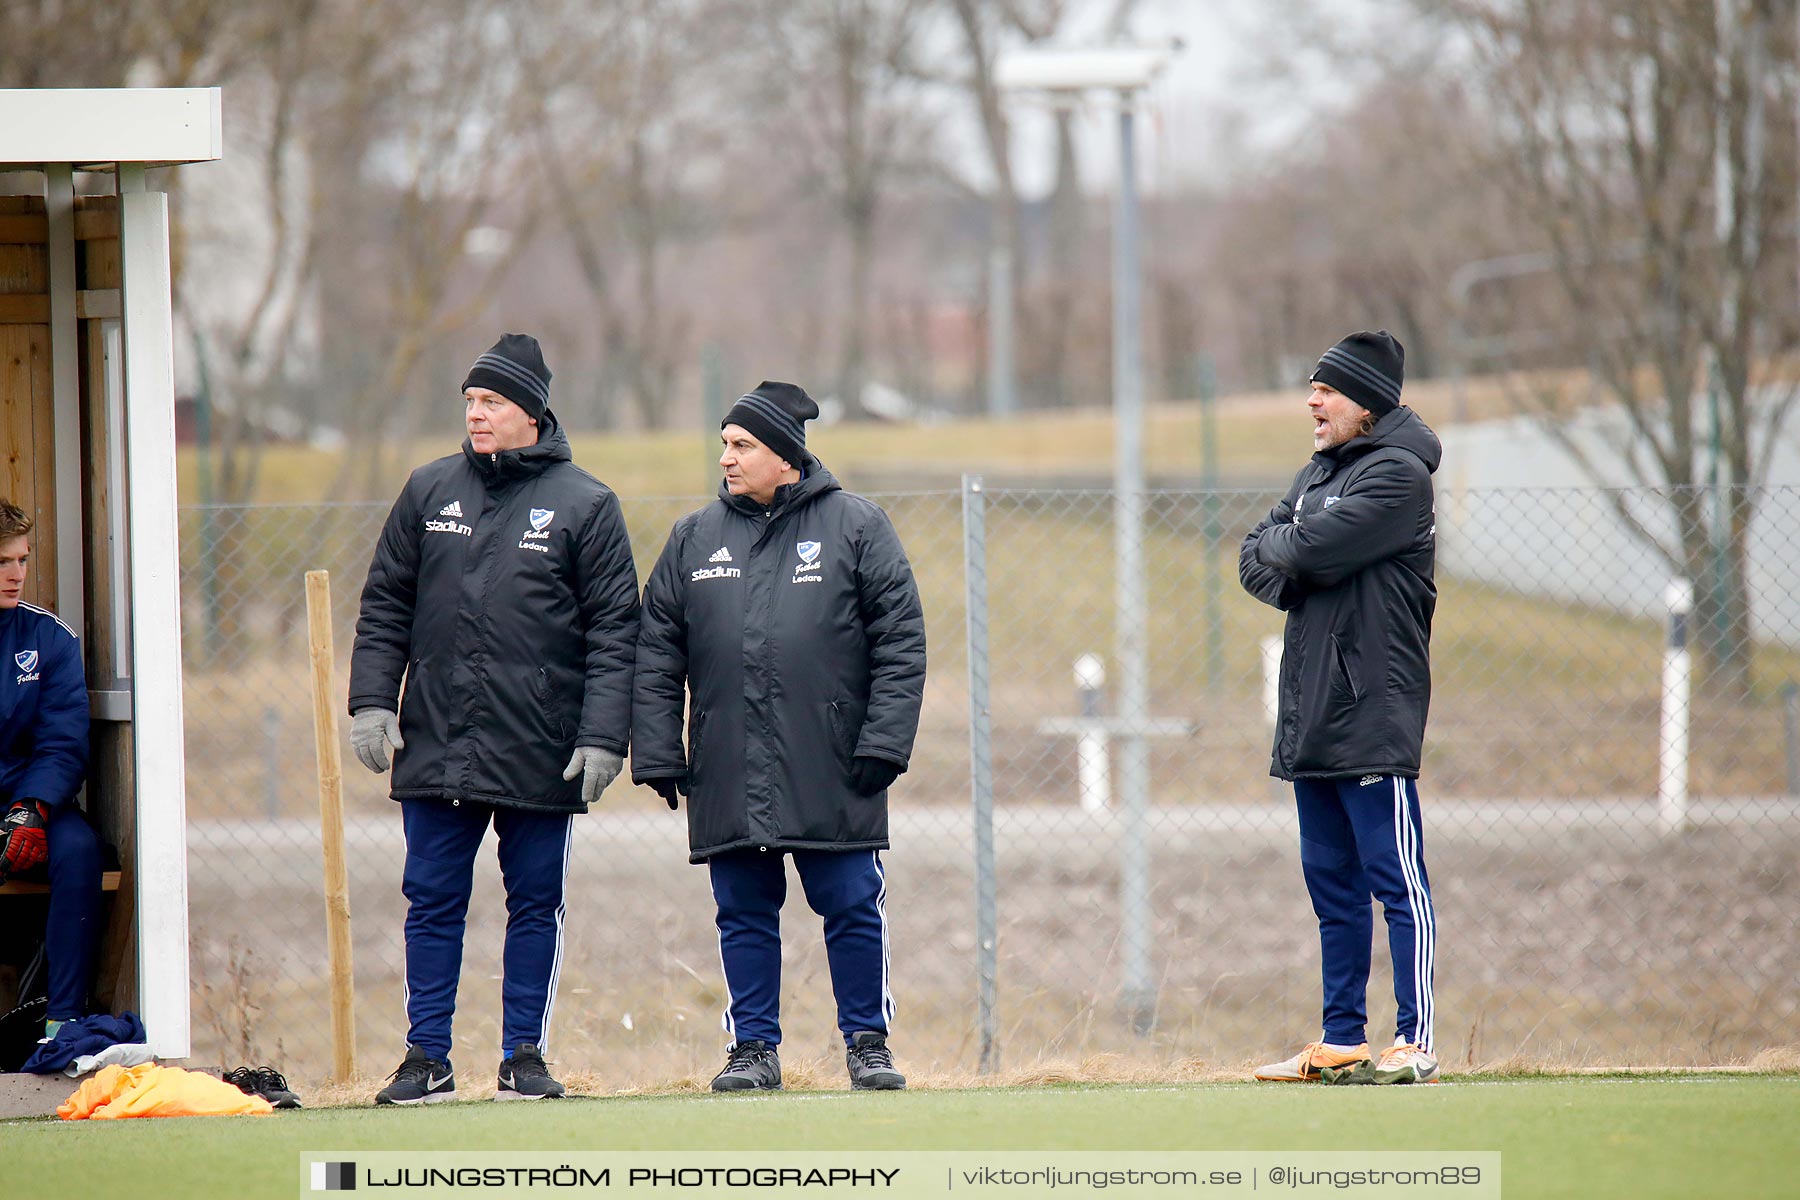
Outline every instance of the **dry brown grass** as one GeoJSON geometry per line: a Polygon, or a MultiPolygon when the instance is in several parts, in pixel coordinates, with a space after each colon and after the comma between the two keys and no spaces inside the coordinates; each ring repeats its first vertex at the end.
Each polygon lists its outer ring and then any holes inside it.
{"type": "MultiPolygon", "coordinates": [[[[1166,1064],[1150,1064],[1113,1054],[1097,1054],[1078,1059],[1047,1059],[1022,1067],[985,1074],[969,1071],[910,1072],[909,1089],[930,1091],[1071,1086],[1166,1086],[1249,1082],[1252,1067],[1250,1063],[1220,1064],[1193,1057],[1166,1064]]],[[[1735,1059],[1709,1065],[1682,1064],[1614,1066],[1550,1057],[1513,1055],[1446,1072],[1446,1079],[1560,1078],[1690,1076],[1800,1076],[1800,1045],[1769,1047],[1745,1060],[1735,1059]]],[[[613,1087],[597,1072],[576,1070],[560,1076],[571,1096],[594,1097],[709,1095],[710,1071],[625,1087],[613,1087]]],[[[360,1076],[346,1083],[320,1081],[304,1085],[303,1100],[311,1108],[368,1107],[384,1080],[360,1076]]],[[[840,1063],[822,1058],[783,1061],[785,1091],[831,1091],[847,1089],[840,1063]]],[[[459,1080],[458,1097],[473,1101],[491,1099],[496,1089],[493,1080],[459,1080]]]]}

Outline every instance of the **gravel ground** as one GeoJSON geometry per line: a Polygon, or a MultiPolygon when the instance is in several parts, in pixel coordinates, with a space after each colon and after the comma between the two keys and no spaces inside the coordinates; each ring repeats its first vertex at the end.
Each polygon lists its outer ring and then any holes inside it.
{"type": "MultiPolygon", "coordinates": [[[[1722,802],[1698,812],[1699,826],[1677,837],[1659,833],[1644,802],[1602,801],[1579,805],[1427,804],[1426,848],[1438,917],[1437,1040],[1445,1063],[1470,1068],[1514,1058],[1613,1067],[1736,1063],[1793,1040],[1800,1004],[1800,810],[1784,801],[1722,802]]],[[[1150,898],[1145,956],[1155,1024],[1139,1034],[1126,1004],[1119,902],[1122,821],[1063,809],[1004,810],[996,824],[998,921],[997,1054],[1008,1071],[1113,1056],[1132,1068],[1223,1069],[1285,1053],[1317,1033],[1316,931],[1301,881],[1289,811],[1276,805],[1155,810],[1147,820],[1150,898]]],[[[597,814],[579,823],[551,1057],[619,1088],[708,1075],[720,1058],[722,995],[705,870],[687,865],[680,822],[661,814],[597,814]]],[[[274,1061],[296,1077],[322,1076],[330,1058],[323,919],[315,828],[298,822],[206,822],[190,838],[196,1059],[209,1062],[274,1061]]],[[[897,1054],[917,1072],[966,1073],[979,1065],[971,830],[964,809],[897,813],[889,870],[897,1054]]],[[[359,1042],[365,1072],[388,1069],[403,1051],[398,820],[369,818],[350,827],[359,1042]]],[[[484,1080],[498,1051],[498,973],[504,907],[490,840],[478,862],[457,1028],[457,1061],[484,1080]]],[[[838,1051],[819,926],[795,881],[786,912],[785,1052],[832,1075],[838,1051]]],[[[1378,912],[1376,974],[1370,985],[1372,1036],[1383,1037],[1393,1010],[1378,912]]]]}

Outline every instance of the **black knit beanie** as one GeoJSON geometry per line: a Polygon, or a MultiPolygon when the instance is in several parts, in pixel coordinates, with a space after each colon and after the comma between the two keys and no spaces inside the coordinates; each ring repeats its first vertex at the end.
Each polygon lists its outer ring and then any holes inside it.
{"type": "Polygon", "coordinates": [[[462,385],[465,391],[471,387],[481,387],[496,392],[525,410],[532,419],[542,421],[549,402],[549,386],[552,374],[545,363],[538,341],[530,335],[508,333],[475,361],[462,385]]]}
{"type": "Polygon", "coordinates": [[[1359,332],[1349,335],[1324,353],[1311,377],[1312,381],[1323,383],[1344,394],[1379,418],[1399,406],[1404,370],[1404,351],[1402,346],[1386,329],[1375,332],[1359,332]]]}
{"type": "Polygon", "coordinates": [[[721,422],[721,430],[726,425],[735,424],[745,429],[792,466],[798,467],[805,454],[805,422],[820,415],[818,406],[800,386],[783,382],[763,381],[755,389],[739,398],[721,422]]]}

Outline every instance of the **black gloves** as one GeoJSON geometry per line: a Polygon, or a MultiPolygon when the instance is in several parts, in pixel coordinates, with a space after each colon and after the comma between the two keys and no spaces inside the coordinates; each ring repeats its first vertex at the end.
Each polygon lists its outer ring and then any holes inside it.
{"type": "Polygon", "coordinates": [[[872,797],[887,789],[905,769],[886,759],[858,755],[853,761],[852,770],[852,783],[855,790],[864,797],[872,797]]]}
{"type": "Polygon", "coordinates": [[[670,810],[678,810],[679,806],[678,796],[687,795],[689,790],[686,775],[653,778],[643,781],[664,799],[670,810]]]}

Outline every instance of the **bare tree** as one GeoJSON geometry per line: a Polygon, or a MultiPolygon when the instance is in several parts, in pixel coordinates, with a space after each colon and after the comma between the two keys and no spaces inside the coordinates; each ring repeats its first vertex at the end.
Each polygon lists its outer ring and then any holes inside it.
{"type": "MultiPolygon", "coordinates": [[[[1467,36],[1477,55],[1478,82],[1509,154],[1496,176],[1542,237],[1564,306],[1547,317],[1567,358],[1589,365],[1600,387],[1626,414],[1634,440],[1628,459],[1643,482],[1666,489],[1674,538],[1660,537],[1619,500],[1619,515],[1659,550],[1672,572],[1694,582],[1698,641],[1710,683],[1723,696],[1749,693],[1750,628],[1746,541],[1771,447],[1791,412],[1796,394],[1776,364],[1795,344],[1792,258],[1767,255],[1768,237],[1789,210],[1795,182],[1792,136],[1771,138],[1771,97],[1792,97],[1792,15],[1770,0],[1724,0],[1705,5],[1679,0],[1587,0],[1583,3],[1457,1],[1426,6],[1467,36]]],[[[1547,426],[1591,472],[1598,467],[1554,420],[1547,426]]]]}
{"type": "MultiPolygon", "coordinates": [[[[254,300],[241,310],[215,309],[204,317],[193,297],[206,287],[185,273],[190,231],[180,200],[191,175],[177,172],[163,182],[174,198],[171,254],[178,312],[224,345],[224,354],[207,360],[211,381],[234,400],[206,465],[219,482],[221,499],[245,499],[254,487],[259,449],[257,404],[267,394],[274,364],[282,360],[306,272],[304,196],[287,177],[293,165],[294,107],[308,70],[306,43],[319,15],[321,0],[251,3],[228,0],[188,0],[170,4],[109,0],[22,1],[0,7],[0,86],[116,86],[131,84],[176,87],[233,83],[235,95],[254,94],[268,102],[264,136],[247,140],[258,147],[258,195],[265,201],[260,211],[238,217],[268,226],[275,248],[258,263],[254,300]]],[[[237,104],[233,115],[239,117],[255,105],[237,104]]]]}
{"type": "Polygon", "coordinates": [[[0,7],[0,88],[91,87],[118,86],[137,52],[145,4],[131,0],[114,5],[95,0],[86,4],[60,0],[14,0],[0,7]]]}
{"type": "Polygon", "coordinates": [[[666,424],[676,372],[692,351],[692,320],[686,308],[667,298],[664,261],[671,239],[703,220],[694,216],[693,181],[734,129],[730,65],[741,50],[745,9],[715,0],[632,0],[610,4],[573,0],[518,31],[538,72],[541,113],[528,127],[561,234],[566,237],[590,302],[602,358],[602,387],[628,393],[644,428],[666,424]]]}
{"type": "MultiPolygon", "coordinates": [[[[1021,377],[1030,396],[1040,403],[1063,404],[1083,389],[1070,389],[1079,347],[1080,300],[1093,292],[1086,284],[1089,254],[1088,221],[1075,133],[1076,110],[1062,103],[1050,112],[1055,143],[1055,174],[1044,217],[1041,239],[1024,237],[1022,203],[1015,185],[1011,159],[1009,122],[992,77],[992,59],[1003,44],[1055,38],[1083,8],[1066,0],[953,0],[953,7],[970,61],[966,84],[979,117],[995,183],[990,202],[992,217],[991,244],[1007,252],[1018,291],[1017,312],[1021,335],[1021,377]]],[[[1124,42],[1139,0],[1111,0],[1104,25],[1105,38],[1124,42]]],[[[1095,359],[1101,375],[1105,364],[1095,359]]]]}
{"type": "Polygon", "coordinates": [[[877,227],[881,206],[906,165],[920,166],[926,157],[925,131],[930,119],[919,99],[919,72],[914,62],[921,28],[931,8],[929,0],[792,0],[771,8],[770,47],[775,57],[766,78],[785,82],[784,113],[799,136],[797,149],[803,156],[802,176],[822,189],[842,229],[847,247],[837,390],[848,411],[860,413],[870,351],[877,227]]]}
{"type": "Polygon", "coordinates": [[[541,217],[537,196],[525,185],[530,151],[521,131],[535,107],[533,64],[518,58],[507,21],[513,10],[501,0],[436,0],[413,7],[392,4],[340,13],[338,29],[351,62],[339,66],[329,98],[316,109],[316,177],[330,240],[324,289],[348,449],[330,494],[381,494],[388,489],[382,455],[389,433],[417,429],[429,405],[447,401],[442,387],[416,387],[415,376],[427,355],[489,308],[494,285],[514,264],[506,249],[527,239],[541,217]],[[486,249],[473,239],[478,232],[505,244],[486,249]]]}

